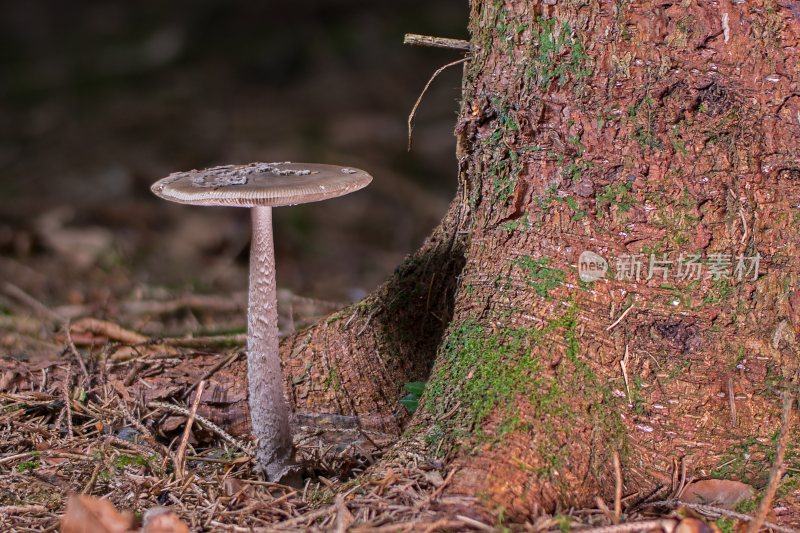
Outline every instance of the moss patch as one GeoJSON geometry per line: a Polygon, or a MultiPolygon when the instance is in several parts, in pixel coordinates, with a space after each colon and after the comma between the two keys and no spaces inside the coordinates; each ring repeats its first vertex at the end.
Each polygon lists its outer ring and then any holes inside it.
{"type": "Polygon", "coordinates": [[[525,255],[514,260],[513,264],[519,267],[526,273],[527,279],[527,283],[540,297],[549,297],[549,291],[562,285],[565,281],[565,273],[561,270],[549,267],[551,259],[546,257],[535,259],[530,256],[525,255]]]}
{"type": "MultiPolygon", "coordinates": [[[[723,479],[735,479],[759,487],[765,486],[768,481],[770,467],[774,461],[780,430],[774,430],[769,443],[764,443],[755,437],[751,436],[745,438],[738,444],[730,447],[723,454],[718,465],[711,473],[712,477],[723,479]]],[[[788,487],[794,487],[800,477],[794,473],[800,471],[800,450],[794,442],[786,452],[785,461],[790,473],[784,478],[779,494],[784,493],[788,487]]]]}
{"type": "Polygon", "coordinates": [[[563,315],[550,321],[544,328],[512,328],[490,329],[476,320],[468,319],[454,326],[443,344],[440,355],[441,363],[426,388],[425,407],[437,420],[428,436],[429,443],[436,449],[449,449],[454,442],[468,442],[474,445],[500,442],[512,431],[534,432],[545,437],[537,445],[537,451],[547,465],[546,471],[537,471],[537,475],[545,475],[562,464],[567,450],[547,437],[556,433],[562,424],[574,422],[587,416],[587,412],[569,400],[576,397],[591,399],[588,415],[602,434],[603,442],[622,450],[624,446],[624,429],[618,416],[607,404],[613,400],[605,385],[601,385],[587,363],[581,359],[577,327],[577,306],[573,303],[563,315]],[[560,333],[563,337],[566,358],[554,372],[549,368],[550,359],[543,361],[540,355],[543,344],[551,341],[560,333]],[[499,423],[488,433],[484,425],[490,416],[499,423]],[[447,441],[448,446],[442,446],[441,440],[447,441]]]}
{"type": "Polygon", "coordinates": [[[526,72],[526,78],[545,90],[554,82],[562,87],[571,76],[573,81],[577,81],[591,75],[592,71],[589,64],[590,57],[586,54],[583,44],[577,36],[568,22],[559,22],[553,18],[538,17],[531,30],[530,68],[526,72]]]}

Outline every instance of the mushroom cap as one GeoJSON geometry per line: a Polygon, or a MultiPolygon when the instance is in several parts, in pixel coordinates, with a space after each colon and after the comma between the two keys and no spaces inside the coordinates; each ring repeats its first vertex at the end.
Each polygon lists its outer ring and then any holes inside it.
{"type": "Polygon", "coordinates": [[[151,192],[164,199],[179,203],[204,206],[232,206],[245,207],[293,205],[323,200],[344,195],[362,188],[371,183],[372,177],[362,170],[332,165],[283,162],[279,163],[252,163],[244,165],[228,165],[171,174],[152,185],[151,192]]]}

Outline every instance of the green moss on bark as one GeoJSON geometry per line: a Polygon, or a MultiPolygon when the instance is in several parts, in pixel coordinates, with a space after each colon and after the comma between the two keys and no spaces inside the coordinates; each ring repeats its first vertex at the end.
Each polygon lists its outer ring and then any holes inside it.
{"type": "MultiPolygon", "coordinates": [[[[559,427],[589,416],[594,426],[603,433],[602,439],[619,451],[625,448],[625,432],[619,417],[609,403],[614,402],[608,387],[599,381],[589,365],[581,357],[577,328],[577,306],[571,302],[564,314],[552,320],[543,328],[513,328],[491,329],[474,319],[468,319],[452,327],[440,351],[441,365],[434,371],[423,398],[424,405],[435,421],[428,435],[428,444],[445,456],[458,442],[476,446],[501,442],[512,432],[527,432],[543,435],[553,434],[559,427]],[[565,360],[553,371],[550,359],[543,360],[541,347],[554,342],[553,350],[565,349],[565,360]],[[585,403],[574,398],[586,398],[592,406],[587,411],[580,406],[585,403]],[[494,422],[489,431],[486,424],[490,419],[494,422]],[[562,342],[553,341],[560,335],[564,338],[562,342]]],[[[563,463],[562,448],[545,437],[539,444],[541,456],[546,458],[547,470],[557,468],[563,463]]],[[[545,475],[549,473],[543,471],[536,474],[545,475]]]]}

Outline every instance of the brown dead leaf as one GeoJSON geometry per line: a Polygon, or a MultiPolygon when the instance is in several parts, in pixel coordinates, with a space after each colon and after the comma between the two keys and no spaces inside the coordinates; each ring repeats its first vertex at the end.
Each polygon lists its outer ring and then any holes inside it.
{"type": "Polygon", "coordinates": [[[69,498],[65,512],[61,519],[61,533],[124,533],[130,531],[133,525],[133,515],[127,512],[119,513],[111,502],[104,499],[83,495],[74,495],[69,498]]]}
{"type": "Polygon", "coordinates": [[[223,480],[223,489],[226,496],[232,496],[238,493],[245,485],[240,480],[235,478],[228,477],[223,480]]]}
{"type": "Polygon", "coordinates": [[[143,519],[143,524],[142,533],[189,533],[189,528],[175,513],[164,507],[154,507],[145,512],[143,519]]]}
{"type": "Polygon", "coordinates": [[[752,498],[754,494],[754,489],[749,485],[738,481],[714,479],[707,479],[694,482],[688,485],[679,496],[680,500],[689,503],[704,504],[713,505],[727,509],[734,509],[739,502],[752,498]]]}
{"type": "Polygon", "coordinates": [[[239,495],[241,493],[248,496],[252,496],[253,491],[251,486],[247,485],[240,480],[235,478],[227,477],[223,483],[223,488],[225,495],[231,497],[239,495]]]}
{"type": "Polygon", "coordinates": [[[109,377],[108,381],[121,396],[124,400],[126,402],[130,404],[134,402],[134,400],[128,391],[128,388],[119,380],[112,377],[109,377]]]}
{"type": "Polygon", "coordinates": [[[134,331],[126,329],[115,323],[103,320],[92,318],[83,318],[72,323],[70,329],[71,335],[86,334],[91,334],[127,344],[140,344],[149,340],[149,337],[140,334],[134,331]]]}
{"type": "Polygon", "coordinates": [[[186,417],[184,416],[171,415],[165,418],[159,425],[159,429],[164,432],[171,432],[183,427],[186,421],[186,417]]]}
{"type": "Polygon", "coordinates": [[[690,517],[682,520],[680,522],[675,529],[674,533],[719,533],[719,529],[714,525],[710,525],[699,519],[690,517]]]}

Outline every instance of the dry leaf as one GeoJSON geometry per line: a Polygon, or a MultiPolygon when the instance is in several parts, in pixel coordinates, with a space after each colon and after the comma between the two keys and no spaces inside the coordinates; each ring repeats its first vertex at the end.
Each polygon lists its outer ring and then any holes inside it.
{"type": "Polygon", "coordinates": [[[714,479],[708,479],[694,482],[688,485],[683,491],[680,496],[680,500],[689,503],[704,504],[713,505],[727,509],[734,509],[739,502],[752,498],[754,494],[754,489],[749,485],[738,481],[714,479]]]}
{"type": "Polygon", "coordinates": [[[142,533],[189,533],[189,528],[175,513],[164,507],[154,507],[145,512],[143,519],[143,524],[142,533]]]}
{"type": "Polygon", "coordinates": [[[250,485],[248,485],[237,479],[233,478],[226,478],[223,484],[223,489],[226,495],[227,496],[232,498],[231,503],[238,503],[249,498],[254,498],[254,488],[250,485]]]}
{"type": "Polygon", "coordinates": [[[720,533],[716,526],[712,526],[701,520],[696,518],[686,518],[681,520],[675,529],[675,533],[720,533]]]}
{"type": "Polygon", "coordinates": [[[69,498],[65,512],[61,519],[60,533],[125,533],[133,527],[133,515],[129,513],[119,513],[111,502],[107,500],[84,495],[74,495],[69,498]]]}
{"type": "Polygon", "coordinates": [[[245,485],[240,480],[235,478],[228,477],[223,480],[223,489],[226,496],[232,496],[238,493],[245,485]]]}
{"type": "Polygon", "coordinates": [[[134,400],[130,394],[127,387],[119,380],[109,376],[108,381],[114,388],[122,397],[125,402],[129,404],[134,403],[134,400]]]}
{"type": "Polygon", "coordinates": [[[83,333],[88,333],[105,337],[117,341],[128,344],[139,344],[150,340],[149,337],[140,334],[134,331],[126,329],[115,323],[103,320],[92,318],[83,318],[72,323],[70,329],[71,335],[83,333]]]}
{"type": "Polygon", "coordinates": [[[159,425],[159,429],[164,432],[171,432],[176,430],[180,428],[185,425],[187,418],[186,416],[171,415],[164,419],[159,425]]]}

